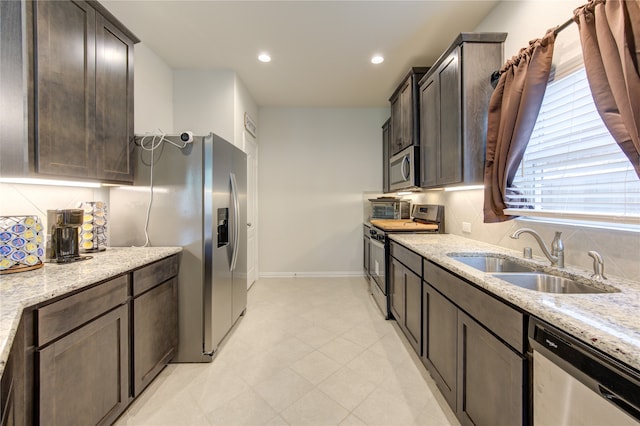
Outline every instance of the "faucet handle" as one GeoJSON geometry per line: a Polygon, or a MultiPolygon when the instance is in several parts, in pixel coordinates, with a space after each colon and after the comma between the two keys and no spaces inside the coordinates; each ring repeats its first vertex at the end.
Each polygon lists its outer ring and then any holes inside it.
{"type": "Polygon", "coordinates": [[[594,272],[591,276],[596,279],[608,279],[604,274],[604,261],[602,257],[598,252],[594,251],[589,251],[587,255],[593,258],[593,266],[594,272]]]}

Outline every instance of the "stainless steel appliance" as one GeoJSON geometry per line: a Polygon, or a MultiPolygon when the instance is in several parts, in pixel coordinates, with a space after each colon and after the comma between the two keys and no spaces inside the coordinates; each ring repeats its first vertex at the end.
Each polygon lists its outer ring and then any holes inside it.
{"type": "Polygon", "coordinates": [[[58,209],[56,210],[47,210],[47,222],[46,245],[45,256],[46,262],[55,263],[68,263],[83,260],[90,259],[92,256],[81,256],[79,252],[79,228],[83,225],[84,209],[58,209]]]}
{"type": "Polygon", "coordinates": [[[412,209],[413,219],[398,220],[394,219],[371,219],[369,228],[365,226],[365,232],[368,228],[370,242],[368,266],[368,273],[370,285],[370,293],[386,319],[391,318],[388,294],[389,290],[389,278],[386,273],[390,260],[390,245],[388,235],[394,233],[444,233],[444,206],[436,205],[415,204],[412,209]]]}
{"type": "Polygon", "coordinates": [[[404,200],[392,197],[379,197],[381,198],[369,199],[371,207],[371,219],[409,219],[411,211],[410,210],[411,204],[410,200],[404,200]]]}
{"type": "Polygon", "coordinates": [[[572,425],[640,425],[640,373],[602,353],[582,342],[550,325],[535,318],[531,318],[529,326],[529,341],[533,351],[533,387],[533,424],[539,426],[563,424],[572,425]]]}
{"type": "Polygon", "coordinates": [[[371,242],[370,233],[371,227],[365,223],[363,226],[363,270],[364,274],[367,279],[372,279],[369,271],[370,259],[370,252],[371,242]]]}
{"type": "Polygon", "coordinates": [[[420,187],[419,167],[417,167],[417,162],[419,157],[418,152],[419,148],[415,146],[411,146],[391,157],[389,161],[389,176],[390,190],[392,191],[416,189],[420,187]]]}
{"type": "Polygon", "coordinates": [[[246,308],[247,292],[247,243],[246,190],[247,179],[246,154],[214,133],[206,136],[194,136],[192,143],[186,144],[178,137],[165,137],[169,142],[155,148],[152,162],[151,139],[138,141],[141,146],[134,187],[113,188],[110,195],[111,211],[111,245],[143,245],[145,241],[145,226],[149,199],[147,195],[151,174],[153,178],[153,197],[148,220],[148,236],[151,244],[157,246],[182,246],[179,276],[179,347],[173,362],[207,362],[211,360],[220,343],[246,308]]]}

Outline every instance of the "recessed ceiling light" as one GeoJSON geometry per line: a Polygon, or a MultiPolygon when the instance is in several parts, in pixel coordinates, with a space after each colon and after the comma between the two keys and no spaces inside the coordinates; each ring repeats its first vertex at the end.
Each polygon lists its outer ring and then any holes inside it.
{"type": "Polygon", "coordinates": [[[383,62],[384,60],[384,58],[383,57],[379,55],[376,55],[371,58],[371,63],[374,64],[379,64],[383,62]]]}
{"type": "Polygon", "coordinates": [[[269,54],[265,53],[260,53],[258,57],[259,61],[266,63],[270,62],[271,60],[271,58],[269,54]]]}

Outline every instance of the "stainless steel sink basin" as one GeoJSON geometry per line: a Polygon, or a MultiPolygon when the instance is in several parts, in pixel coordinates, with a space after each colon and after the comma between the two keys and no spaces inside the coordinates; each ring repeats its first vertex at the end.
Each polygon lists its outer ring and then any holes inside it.
{"type": "Polygon", "coordinates": [[[509,259],[493,255],[480,255],[450,255],[451,258],[481,271],[490,273],[497,272],[531,272],[535,271],[535,268],[521,264],[509,259]]]}
{"type": "Polygon", "coordinates": [[[519,287],[531,290],[550,293],[600,293],[617,292],[616,288],[609,291],[595,287],[566,278],[542,273],[494,273],[495,277],[508,282],[519,287]]]}

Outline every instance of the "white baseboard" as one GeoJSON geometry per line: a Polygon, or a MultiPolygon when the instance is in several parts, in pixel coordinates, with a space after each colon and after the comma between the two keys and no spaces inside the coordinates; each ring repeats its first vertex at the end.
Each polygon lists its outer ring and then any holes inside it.
{"type": "Polygon", "coordinates": [[[259,272],[259,278],[289,278],[302,277],[306,278],[319,277],[324,277],[328,278],[335,277],[364,277],[364,272],[360,271],[323,271],[319,272],[259,272]]]}

